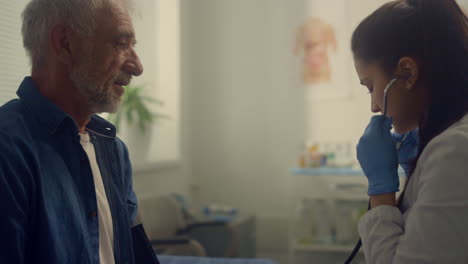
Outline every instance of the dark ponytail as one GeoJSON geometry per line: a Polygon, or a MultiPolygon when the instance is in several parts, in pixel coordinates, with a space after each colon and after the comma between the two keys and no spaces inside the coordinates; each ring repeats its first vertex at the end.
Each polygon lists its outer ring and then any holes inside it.
{"type": "Polygon", "coordinates": [[[468,21],[466,16],[454,0],[409,0],[410,5],[414,2],[417,9],[420,9],[423,25],[422,29],[424,38],[422,59],[426,73],[426,81],[430,90],[430,103],[423,120],[421,120],[420,128],[420,155],[430,141],[454,123],[461,119],[468,111],[468,55],[467,51],[468,43],[468,21]]]}
{"type": "Polygon", "coordinates": [[[415,58],[419,62],[420,70],[420,80],[428,91],[430,101],[419,126],[420,145],[419,154],[413,165],[412,172],[420,155],[431,140],[468,113],[468,21],[466,16],[454,0],[401,0],[387,3],[361,22],[353,34],[351,45],[354,56],[368,62],[378,62],[389,76],[393,75],[400,58],[407,56],[415,58]]]}

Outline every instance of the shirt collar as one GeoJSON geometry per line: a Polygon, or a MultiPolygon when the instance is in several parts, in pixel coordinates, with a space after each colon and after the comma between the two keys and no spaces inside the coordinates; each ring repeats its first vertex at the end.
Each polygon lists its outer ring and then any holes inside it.
{"type": "Polygon", "coordinates": [[[115,138],[116,136],[116,130],[115,126],[103,118],[97,115],[93,115],[90,121],[87,126],[87,131],[102,136],[109,138],[115,138]]]}
{"type": "MultiPolygon", "coordinates": [[[[73,119],[61,109],[41,94],[31,77],[26,77],[21,84],[17,92],[18,96],[32,112],[41,123],[46,126],[48,130],[51,134],[55,134],[62,125],[71,128],[73,133],[78,134],[78,129],[73,119]]],[[[87,126],[88,130],[106,137],[115,138],[116,134],[116,130],[114,126],[104,119],[94,114],[87,126]]]]}

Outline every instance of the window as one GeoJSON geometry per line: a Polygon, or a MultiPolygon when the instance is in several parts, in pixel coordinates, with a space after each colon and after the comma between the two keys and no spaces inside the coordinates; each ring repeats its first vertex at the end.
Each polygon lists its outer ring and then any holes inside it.
{"type": "Polygon", "coordinates": [[[179,1],[173,0],[136,0],[136,12],[133,20],[138,44],[136,49],[144,67],[144,73],[131,82],[145,85],[145,92],[150,96],[165,102],[162,107],[154,106],[153,111],[167,115],[169,119],[161,119],[155,123],[145,136],[135,131],[123,131],[120,135],[127,144],[133,164],[136,169],[152,168],[159,163],[176,162],[180,160],[180,65],[179,61],[180,51],[180,40],[179,36],[180,30],[179,16],[180,12],[179,1]]]}
{"type": "Polygon", "coordinates": [[[21,29],[21,13],[26,4],[26,0],[17,0],[13,1],[7,0],[1,0],[0,19],[0,105],[16,97],[16,91],[24,77],[30,74],[29,60],[26,55],[22,42],[21,29]]]}

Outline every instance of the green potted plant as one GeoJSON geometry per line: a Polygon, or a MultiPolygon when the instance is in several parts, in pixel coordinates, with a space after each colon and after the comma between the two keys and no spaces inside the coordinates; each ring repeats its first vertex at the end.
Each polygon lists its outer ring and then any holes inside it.
{"type": "Polygon", "coordinates": [[[117,112],[109,115],[108,120],[115,125],[118,132],[124,120],[129,126],[137,125],[140,130],[145,133],[148,127],[157,119],[163,118],[167,118],[167,116],[162,114],[152,112],[149,108],[149,104],[154,104],[163,105],[162,101],[149,97],[143,95],[143,90],[144,86],[140,85],[129,85],[124,87],[125,91],[122,100],[122,104],[117,112]]]}

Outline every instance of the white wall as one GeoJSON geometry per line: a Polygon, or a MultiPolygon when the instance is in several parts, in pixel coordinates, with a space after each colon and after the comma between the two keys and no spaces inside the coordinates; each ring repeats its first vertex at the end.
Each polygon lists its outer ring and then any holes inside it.
{"type": "MultiPolygon", "coordinates": [[[[353,146],[357,143],[372,114],[370,110],[370,99],[367,88],[360,85],[360,82],[355,72],[352,60],[350,60],[348,68],[351,72],[350,85],[350,92],[349,96],[342,98],[316,101],[308,105],[308,116],[309,128],[308,137],[319,142],[324,141],[351,141],[353,146]]],[[[347,43],[340,43],[350,48],[350,40],[352,32],[363,18],[387,1],[383,0],[361,0],[349,5],[348,15],[349,23],[347,43]]]]}
{"type": "MultiPolygon", "coordinates": [[[[305,88],[301,85],[298,74],[299,70],[297,60],[292,54],[297,16],[304,16],[306,1],[267,0],[184,0],[182,4],[182,41],[185,52],[181,62],[188,69],[183,76],[186,91],[189,102],[190,148],[192,175],[191,195],[199,207],[214,202],[223,203],[237,207],[245,214],[254,213],[259,217],[258,244],[261,249],[287,249],[287,220],[292,210],[289,189],[292,177],[288,170],[297,165],[297,157],[306,138],[306,122],[313,122],[313,134],[319,139],[357,141],[370,116],[369,98],[364,87],[360,87],[358,79],[353,79],[350,97],[319,102],[309,108],[305,105],[305,88]]],[[[351,18],[354,25],[383,1],[363,0],[351,8],[351,18]]]]}
{"type": "MultiPolygon", "coordinates": [[[[188,57],[183,57],[183,64],[190,65],[190,70],[187,74],[186,91],[190,100],[190,134],[193,180],[194,184],[192,190],[193,197],[201,206],[214,201],[239,207],[242,213],[256,213],[263,220],[273,224],[283,221],[289,211],[288,187],[289,177],[288,169],[294,166],[299,148],[304,137],[304,91],[295,82],[296,77],[292,71],[291,40],[288,36],[285,9],[297,7],[295,3],[279,0],[199,0],[195,1],[185,0],[182,5],[184,13],[183,34],[182,41],[188,57]]],[[[271,232],[259,225],[259,234],[271,232]]],[[[286,237],[286,229],[276,230],[282,237],[286,237]]],[[[260,235],[259,241],[267,236],[260,235]]],[[[285,240],[281,248],[286,248],[285,240]]],[[[260,244],[270,243],[261,240],[260,244]]]]}

